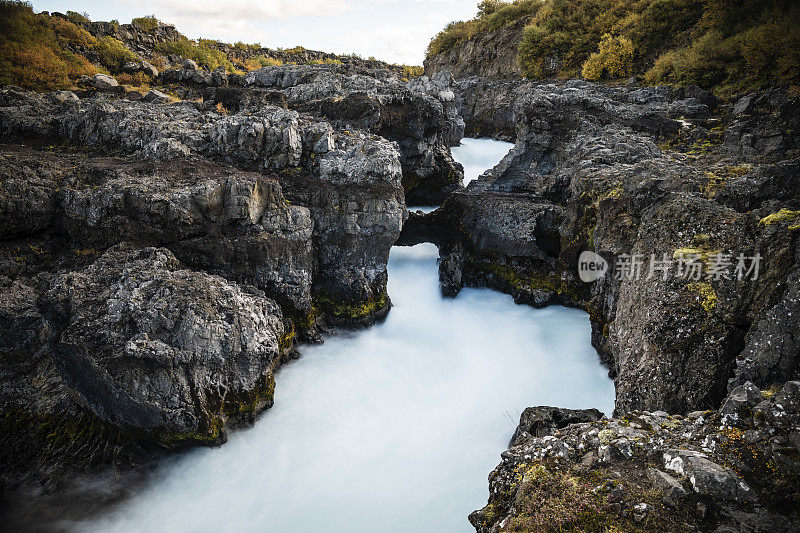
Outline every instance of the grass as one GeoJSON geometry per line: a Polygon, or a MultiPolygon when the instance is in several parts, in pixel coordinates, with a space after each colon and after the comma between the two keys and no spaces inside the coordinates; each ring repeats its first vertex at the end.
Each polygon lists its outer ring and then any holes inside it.
{"type": "Polygon", "coordinates": [[[720,0],[520,0],[509,2],[485,0],[480,4],[478,16],[472,20],[452,22],[433,38],[428,48],[428,57],[444,53],[462,43],[504,28],[521,32],[518,55],[523,75],[535,79],[551,77],[568,78],[582,75],[587,79],[622,79],[634,74],[643,76],[648,84],[700,85],[725,95],[772,85],[782,86],[800,92],[800,4],[791,0],[746,0],[739,2],[720,0]]]}

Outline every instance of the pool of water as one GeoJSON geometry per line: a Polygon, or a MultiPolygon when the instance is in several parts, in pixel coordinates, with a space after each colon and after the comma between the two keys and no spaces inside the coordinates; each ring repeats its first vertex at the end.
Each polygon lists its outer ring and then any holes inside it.
{"type": "Polygon", "coordinates": [[[437,250],[432,244],[392,250],[389,266],[389,290],[394,306],[385,322],[369,329],[330,337],[322,346],[301,346],[302,358],[283,367],[277,378],[275,405],[250,429],[234,433],[227,444],[219,448],[193,450],[163,465],[139,494],[97,522],[74,524],[76,529],[94,531],[255,531],[312,533],[367,532],[473,532],[466,516],[487,502],[487,477],[506,447],[524,407],[549,404],[572,408],[594,407],[611,414],[615,390],[590,343],[590,325],[585,312],[557,307],[540,310],[514,304],[511,297],[486,289],[465,289],[456,299],[442,299],[437,284],[437,250]]]}
{"type": "Polygon", "coordinates": [[[514,145],[510,143],[483,138],[478,139],[474,138],[463,138],[460,146],[451,148],[451,151],[455,160],[463,165],[464,169],[464,186],[476,179],[488,170],[492,168],[501,161],[514,145]]]}

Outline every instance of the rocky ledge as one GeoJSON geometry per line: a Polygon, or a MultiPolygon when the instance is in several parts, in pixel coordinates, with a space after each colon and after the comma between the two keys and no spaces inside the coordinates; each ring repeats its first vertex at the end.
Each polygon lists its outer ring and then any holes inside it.
{"type": "Polygon", "coordinates": [[[27,480],[56,486],[73,472],[138,465],[166,449],[198,444],[221,444],[230,428],[253,422],[258,413],[272,405],[276,369],[293,354],[296,340],[318,342],[327,327],[364,327],[385,316],[391,304],[386,291],[388,256],[406,218],[406,191],[438,197],[460,185],[461,170],[451,159],[447,145],[461,138],[447,76],[406,85],[389,72],[353,73],[335,68],[286,66],[254,71],[241,86],[212,86],[185,79],[175,82],[206,99],[183,101],[132,94],[110,82],[85,91],[37,94],[10,87],[0,90],[0,386],[3,481],[13,486],[27,480]]]}
{"type": "Polygon", "coordinates": [[[644,531],[787,532],[799,530],[800,476],[800,382],[795,381],[763,392],[749,382],[733,390],[719,410],[698,411],[672,416],[662,411],[632,411],[617,419],[598,419],[597,413],[551,408],[533,408],[526,410],[510,448],[502,454],[502,462],[491,474],[489,504],[469,517],[478,532],[571,530],[578,531],[644,531]]]}

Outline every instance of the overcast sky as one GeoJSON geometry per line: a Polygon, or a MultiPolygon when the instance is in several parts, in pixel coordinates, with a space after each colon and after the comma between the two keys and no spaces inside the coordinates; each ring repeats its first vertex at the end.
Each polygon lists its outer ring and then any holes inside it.
{"type": "Polygon", "coordinates": [[[450,21],[472,18],[476,11],[477,0],[186,0],[33,0],[36,11],[86,11],[92,20],[117,20],[125,24],[135,17],[152,14],[162,20],[175,24],[179,30],[190,38],[205,37],[231,42],[242,41],[249,43],[259,42],[269,48],[303,46],[307,48],[339,53],[357,53],[365,57],[372,56],[391,62],[422,65],[426,46],[431,38],[450,21]]]}

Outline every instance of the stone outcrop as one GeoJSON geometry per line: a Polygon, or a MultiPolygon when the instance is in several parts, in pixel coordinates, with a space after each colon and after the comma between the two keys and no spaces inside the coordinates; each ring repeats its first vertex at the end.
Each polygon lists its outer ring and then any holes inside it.
{"type": "MultiPolygon", "coordinates": [[[[671,416],[664,412],[632,411],[624,417],[569,424],[533,435],[528,432],[528,409],[516,433],[521,436],[502,455],[502,461],[489,476],[490,494],[487,506],[469,516],[478,533],[554,529],[592,531],[610,528],[641,531],[797,531],[800,464],[798,460],[800,416],[800,382],[787,382],[781,389],[762,392],[749,382],[751,405],[746,414],[733,418],[721,411],[707,411],[671,416]]],[[[732,391],[732,397],[748,395],[739,389],[732,391]]]]}
{"type": "Polygon", "coordinates": [[[171,102],[161,95],[133,100],[123,91],[37,94],[9,87],[0,91],[0,128],[3,166],[0,172],[0,288],[4,300],[0,313],[0,404],[4,405],[2,465],[12,481],[27,477],[56,484],[73,470],[140,464],[161,447],[222,443],[230,427],[252,423],[259,412],[271,405],[275,369],[292,353],[295,340],[320,341],[320,327],[368,325],[385,316],[391,306],[386,291],[388,256],[406,217],[401,156],[396,144],[372,133],[283,107],[256,105],[232,114],[209,103],[171,102]]]}
{"type": "Polygon", "coordinates": [[[459,79],[476,76],[498,79],[509,78],[518,78],[522,76],[518,55],[518,51],[527,19],[521,19],[498,29],[485,32],[460,42],[448,49],[438,54],[428,56],[424,62],[425,74],[432,75],[443,70],[451,71],[454,76],[459,79]]]}
{"type": "Polygon", "coordinates": [[[353,70],[343,66],[331,65],[310,66],[308,65],[269,67],[248,73],[244,81],[244,89],[207,91],[204,96],[210,105],[220,104],[232,110],[240,110],[266,102],[282,102],[286,107],[315,116],[342,130],[356,129],[375,134],[397,143],[401,154],[404,187],[407,203],[427,205],[441,202],[447,194],[460,187],[463,179],[463,168],[453,160],[448,147],[459,142],[463,134],[463,123],[453,102],[454,97],[449,76],[441,76],[432,81],[425,79],[404,83],[386,71],[353,70]]]}
{"type": "Polygon", "coordinates": [[[84,404],[103,421],[134,434],[141,432],[169,446],[194,441],[218,443],[224,439],[224,429],[244,417],[251,422],[258,412],[272,405],[274,384],[273,370],[280,360],[285,327],[280,307],[261,293],[244,289],[219,277],[185,269],[168,250],[153,248],[137,249],[123,244],[113,247],[85,269],[62,274],[53,280],[42,304],[51,333],[52,360],[66,382],[84,404]]]}
{"type": "MultiPolygon", "coordinates": [[[[631,85],[612,88],[575,80],[561,84],[488,84],[507,95],[497,101],[502,112],[513,98],[516,146],[492,171],[449,197],[438,211],[411,219],[399,242],[407,244],[428,240],[440,244],[443,292],[454,295],[463,284],[494,287],[512,294],[518,302],[541,306],[556,303],[587,309],[593,321],[593,341],[615,377],[619,414],[635,409],[664,410],[677,413],[720,406],[731,376],[737,375],[734,385],[751,378],[762,388],[798,377],[796,339],[788,330],[796,300],[798,183],[795,178],[798,169],[797,102],[776,91],[753,96],[749,106],[730,103],[718,109],[716,99],[698,89],[643,88],[631,85]],[[578,256],[587,249],[608,259],[612,272],[600,281],[585,284],[577,278],[578,256]],[[687,255],[707,270],[697,280],[677,275],[677,264],[667,276],[649,274],[650,259],[677,261],[687,255]],[[759,276],[735,276],[738,255],[762,257],[759,276]],[[618,280],[613,271],[618,259],[636,256],[642,261],[640,277],[632,271],[618,280]],[[726,278],[706,276],[719,253],[728,262],[726,278]]],[[[491,101],[480,99],[479,106],[487,110],[491,101]]],[[[464,102],[477,92],[457,96],[464,102]]],[[[466,85],[472,92],[477,81],[466,85]]]]}

